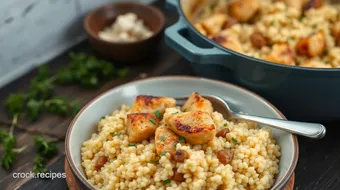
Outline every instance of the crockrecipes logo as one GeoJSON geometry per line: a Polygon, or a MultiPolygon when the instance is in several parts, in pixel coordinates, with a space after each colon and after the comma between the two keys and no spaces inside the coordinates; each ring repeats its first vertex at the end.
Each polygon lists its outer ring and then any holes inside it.
{"type": "Polygon", "coordinates": [[[34,178],[38,178],[53,179],[51,180],[55,179],[66,178],[66,173],[56,173],[49,171],[51,172],[41,173],[35,173],[31,171],[30,172],[22,173],[13,173],[13,178],[30,178],[30,179],[34,178]]]}

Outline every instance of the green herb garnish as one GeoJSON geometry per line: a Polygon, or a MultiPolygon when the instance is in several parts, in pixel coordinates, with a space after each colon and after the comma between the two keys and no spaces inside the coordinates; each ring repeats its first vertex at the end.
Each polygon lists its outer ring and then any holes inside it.
{"type": "Polygon", "coordinates": [[[106,116],[102,116],[101,119],[102,120],[106,118],[106,116]]]}
{"type": "Polygon", "coordinates": [[[161,153],[161,157],[162,156],[166,155],[167,151],[163,150],[161,153]]]}
{"type": "Polygon", "coordinates": [[[119,136],[123,134],[122,132],[116,132],[112,134],[115,136],[119,136]]]}
{"type": "Polygon", "coordinates": [[[187,110],[188,109],[183,109],[182,113],[183,112],[186,112],[187,110]]]}
{"type": "Polygon", "coordinates": [[[154,164],[158,163],[158,160],[151,160],[150,163],[156,163],[154,164]]]}
{"type": "Polygon", "coordinates": [[[301,16],[301,18],[300,16],[298,20],[301,22],[303,21],[304,17],[305,16],[301,16]]]}
{"type": "Polygon", "coordinates": [[[179,143],[184,143],[185,142],[185,138],[183,137],[179,137],[178,140],[179,143]]]}
{"type": "Polygon", "coordinates": [[[237,144],[238,142],[236,138],[232,137],[232,141],[237,144]]]}
{"type": "Polygon", "coordinates": [[[175,112],[173,113],[172,114],[172,115],[177,114],[180,112],[175,112]]]}
{"type": "Polygon", "coordinates": [[[162,115],[160,111],[157,111],[153,113],[157,116],[156,117],[160,119],[162,115]]]}
{"type": "Polygon", "coordinates": [[[224,123],[223,127],[224,125],[224,127],[228,126],[228,123],[224,123]]]}
{"type": "Polygon", "coordinates": [[[328,50],[326,49],[324,49],[323,54],[327,55],[328,54],[328,50]]]}
{"type": "Polygon", "coordinates": [[[56,155],[58,151],[56,144],[52,143],[53,142],[48,141],[41,136],[35,136],[34,139],[36,148],[38,153],[35,158],[34,161],[34,165],[33,169],[35,173],[45,173],[49,170],[46,168],[46,164],[48,160],[49,159],[56,155]]]}
{"type": "Polygon", "coordinates": [[[160,139],[161,141],[165,141],[166,137],[165,139],[165,136],[161,136],[160,139]]]}
{"type": "Polygon", "coordinates": [[[128,146],[133,147],[131,146],[136,146],[136,143],[129,143],[128,146]]]}
{"type": "MultiPolygon", "coordinates": [[[[18,115],[17,114],[13,116],[13,119],[11,127],[9,132],[8,133],[4,130],[0,130],[0,143],[3,144],[3,153],[1,159],[3,168],[8,169],[12,166],[15,160],[17,155],[26,149],[26,146],[24,146],[20,148],[15,148],[16,146],[16,138],[13,134],[14,129],[17,124],[18,119],[18,115]]],[[[19,111],[20,110],[16,110],[14,113],[19,111]]]]}
{"type": "Polygon", "coordinates": [[[223,148],[227,150],[231,148],[225,147],[223,148]]]}
{"type": "Polygon", "coordinates": [[[174,146],[175,149],[177,147],[177,143],[175,143],[174,146]]]}
{"type": "Polygon", "coordinates": [[[165,185],[169,184],[171,181],[170,179],[166,179],[168,180],[164,180],[163,183],[165,185]]]}
{"type": "Polygon", "coordinates": [[[152,118],[150,118],[149,121],[155,125],[156,125],[156,121],[152,118]]]}
{"type": "Polygon", "coordinates": [[[315,24],[312,26],[315,30],[317,28],[317,24],[315,24]]]}
{"type": "Polygon", "coordinates": [[[38,154],[46,158],[50,158],[54,156],[58,151],[56,146],[57,145],[53,143],[46,140],[41,136],[35,136],[34,138],[36,149],[37,147],[38,154]]]}

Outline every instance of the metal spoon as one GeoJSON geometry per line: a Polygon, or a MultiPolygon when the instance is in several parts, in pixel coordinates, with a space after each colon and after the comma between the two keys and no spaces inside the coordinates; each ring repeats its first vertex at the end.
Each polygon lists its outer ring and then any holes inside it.
{"type": "MultiPolygon", "coordinates": [[[[222,99],[216,96],[212,95],[204,95],[203,97],[207,99],[211,102],[213,106],[215,111],[217,111],[223,115],[225,119],[230,120],[234,119],[238,119],[250,121],[270,126],[274,128],[286,131],[295,134],[311,138],[320,139],[324,137],[326,133],[326,128],[322,125],[323,124],[292,121],[277,119],[254,116],[237,113],[231,110],[227,103],[222,99]]],[[[175,98],[178,105],[182,105],[189,98],[187,97],[183,98],[175,98]]]]}

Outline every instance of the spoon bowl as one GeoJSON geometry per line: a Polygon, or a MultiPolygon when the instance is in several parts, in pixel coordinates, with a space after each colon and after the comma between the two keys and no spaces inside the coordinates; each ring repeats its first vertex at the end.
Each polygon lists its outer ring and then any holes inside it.
{"type": "MultiPolygon", "coordinates": [[[[211,102],[214,110],[222,114],[225,119],[230,120],[244,120],[253,122],[265,125],[282,130],[295,134],[307,137],[316,139],[320,139],[324,137],[326,133],[326,128],[322,124],[316,123],[311,123],[285,120],[269,118],[256,116],[252,116],[247,114],[237,113],[231,110],[229,106],[226,101],[219,97],[212,95],[203,95],[203,97],[211,102]]],[[[182,98],[175,98],[178,105],[182,105],[189,97],[184,97],[182,98]]]]}

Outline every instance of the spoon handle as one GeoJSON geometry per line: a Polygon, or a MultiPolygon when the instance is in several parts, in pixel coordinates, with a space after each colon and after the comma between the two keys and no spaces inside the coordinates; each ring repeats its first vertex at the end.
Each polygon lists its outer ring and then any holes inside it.
{"type": "Polygon", "coordinates": [[[312,138],[319,139],[323,138],[324,137],[326,133],[326,129],[322,124],[314,123],[301,122],[284,120],[268,118],[263,117],[253,116],[236,113],[234,113],[234,117],[237,119],[241,119],[251,121],[258,123],[265,124],[263,125],[268,125],[275,128],[286,131],[296,134],[312,138]]]}

